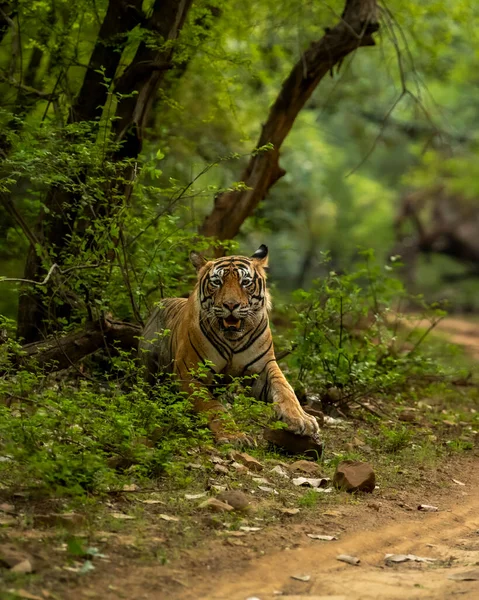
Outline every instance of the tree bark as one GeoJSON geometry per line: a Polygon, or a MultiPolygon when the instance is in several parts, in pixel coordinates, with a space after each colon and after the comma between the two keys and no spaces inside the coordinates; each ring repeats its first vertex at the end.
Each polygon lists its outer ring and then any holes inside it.
{"type": "MultiPolygon", "coordinates": [[[[70,111],[69,122],[93,122],[101,116],[108,94],[104,79],[113,79],[118,68],[128,33],[139,23],[163,44],[159,50],[144,42],[140,43],[135,56],[116,84],[116,92],[124,95],[118,102],[112,127],[114,140],[119,143],[119,149],[113,158],[117,160],[137,159],[142,147],[142,130],[152,105],[154,97],[164,74],[169,67],[175,46],[168,42],[177,39],[193,0],[155,0],[151,15],[148,19],[141,16],[141,0],[127,1],[110,0],[80,92],[70,111]]],[[[36,235],[43,248],[53,249],[61,261],[62,254],[69,251],[69,237],[74,231],[78,216],[79,200],[75,194],[62,187],[52,187],[48,192],[45,203],[46,209],[40,217],[36,235]]],[[[17,335],[28,342],[38,340],[52,329],[49,322],[52,317],[70,320],[72,309],[71,302],[65,296],[60,307],[55,307],[55,314],[51,313],[51,303],[47,307],[45,295],[34,289],[26,289],[20,297],[17,335]]],[[[32,244],[27,257],[24,279],[40,280],[46,273],[43,261],[36,248],[32,244]]],[[[119,197],[128,198],[130,190],[131,171],[125,171],[119,179],[120,183],[114,183],[106,193],[109,197],[116,197],[112,211],[117,207],[119,197]]],[[[95,206],[92,211],[97,219],[105,215],[106,206],[95,206]]]]}
{"type": "Polygon", "coordinates": [[[47,339],[22,346],[22,353],[11,357],[10,365],[15,369],[23,366],[34,365],[46,372],[52,372],[68,368],[87,356],[103,348],[113,352],[116,347],[129,351],[136,351],[138,344],[138,338],[141,334],[141,327],[138,325],[117,321],[110,319],[87,324],[84,328],[64,336],[51,337],[47,339]]]}
{"type": "MultiPolygon", "coordinates": [[[[311,44],[301,57],[283,83],[282,88],[272,107],[257,144],[258,149],[272,143],[273,150],[259,152],[252,156],[241,177],[248,189],[240,191],[225,192],[216,198],[212,212],[208,215],[199,230],[200,234],[222,240],[232,239],[237,235],[243,222],[254,210],[270,189],[286,172],[279,166],[279,154],[281,146],[292,127],[297,116],[323,77],[344,59],[349,54],[361,46],[371,46],[375,44],[372,34],[379,29],[377,18],[377,0],[347,0],[341,20],[333,29],[327,29],[322,39],[311,44]]],[[[220,247],[218,253],[222,252],[220,247]]]]}

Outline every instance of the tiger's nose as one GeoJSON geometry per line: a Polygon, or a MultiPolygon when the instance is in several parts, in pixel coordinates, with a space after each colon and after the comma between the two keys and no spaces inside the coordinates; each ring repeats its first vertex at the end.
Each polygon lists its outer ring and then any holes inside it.
{"type": "Polygon", "coordinates": [[[236,309],[240,307],[240,303],[234,302],[236,301],[226,301],[228,302],[223,302],[223,306],[228,309],[232,312],[236,309]]]}

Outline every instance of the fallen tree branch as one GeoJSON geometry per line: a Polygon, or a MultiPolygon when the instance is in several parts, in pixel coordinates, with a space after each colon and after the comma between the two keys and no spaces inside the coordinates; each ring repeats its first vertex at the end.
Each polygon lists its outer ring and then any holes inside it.
{"type": "Polygon", "coordinates": [[[21,347],[21,351],[11,357],[10,364],[14,369],[34,363],[37,367],[47,372],[58,371],[69,367],[86,357],[103,348],[113,349],[118,348],[129,351],[136,351],[138,344],[138,338],[141,334],[141,329],[139,325],[114,320],[109,317],[103,320],[88,324],[81,330],[62,336],[55,336],[42,341],[30,343],[21,347]]]}

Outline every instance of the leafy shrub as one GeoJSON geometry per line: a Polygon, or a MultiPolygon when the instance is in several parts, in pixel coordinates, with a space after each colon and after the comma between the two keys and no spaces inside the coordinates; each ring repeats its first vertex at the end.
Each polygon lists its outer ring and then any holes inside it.
{"type": "Polygon", "coordinates": [[[293,362],[299,382],[323,396],[323,404],[352,403],[367,395],[390,393],[404,385],[408,378],[418,373],[424,374],[437,372],[438,368],[433,358],[419,352],[419,347],[429,331],[445,315],[440,309],[427,307],[420,298],[415,298],[415,302],[420,302],[423,310],[420,316],[428,325],[426,332],[411,324],[411,317],[400,313],[399,308],[407,306],[411,299],[400,280],[393,276],[394,264],[381,267],[371,250],[360,252],[362,259],[353,273],[340,275],[332,271],[322,280],[316,280],[309,291],[299,290],[294,294],[295,327],[292,340],[296,346],[293,362]]]}

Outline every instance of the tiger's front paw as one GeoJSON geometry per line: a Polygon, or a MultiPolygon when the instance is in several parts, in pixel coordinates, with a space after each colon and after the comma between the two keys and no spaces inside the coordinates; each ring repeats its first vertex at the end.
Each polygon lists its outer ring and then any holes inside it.
{"type": "Polygon", "coordinates": [[[279,416],[288,426],[289,430],[298,435],[308,436],[312,437],[319,438],[319,425],[314,416],[308,414],[299,406],[294,408],[294,410],[289,410],[279,407],[279,416]]]}

